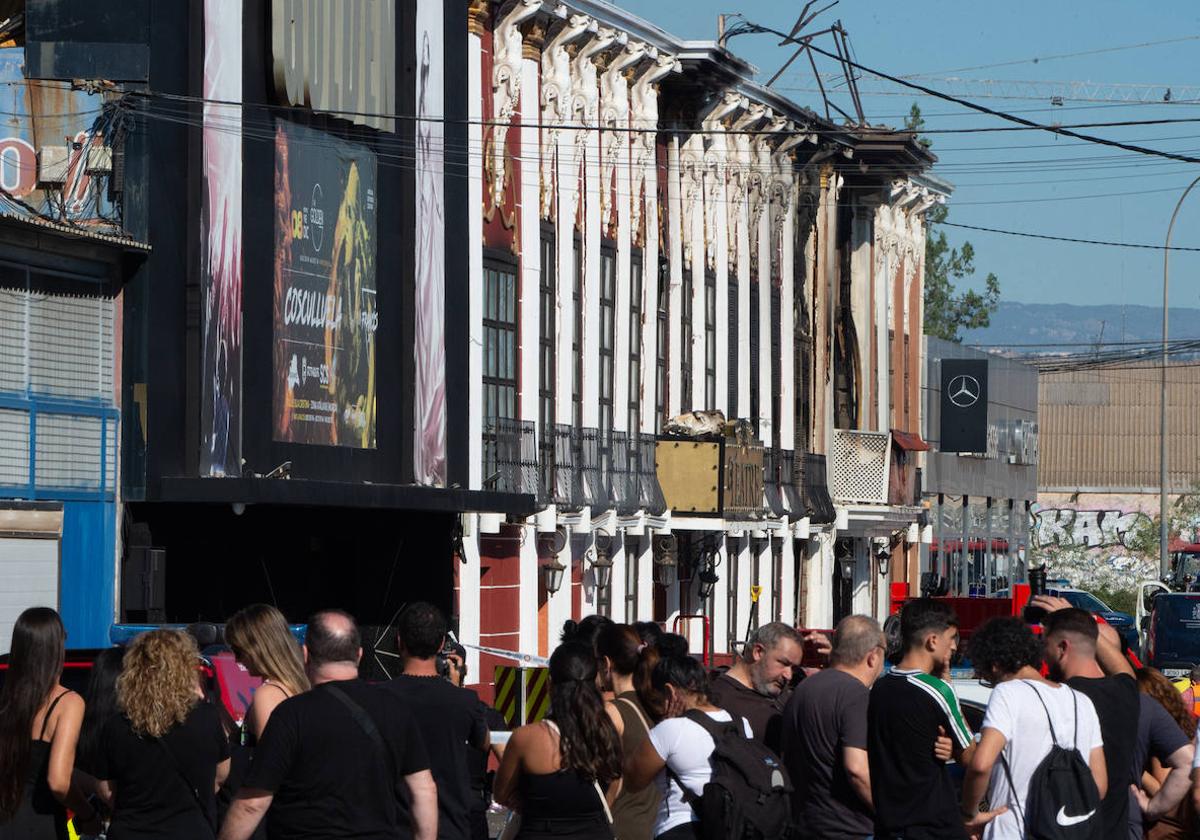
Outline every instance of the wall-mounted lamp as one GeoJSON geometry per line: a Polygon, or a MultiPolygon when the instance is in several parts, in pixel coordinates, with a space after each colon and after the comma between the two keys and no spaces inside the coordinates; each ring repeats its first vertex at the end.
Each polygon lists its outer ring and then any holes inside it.
{"type": "Polygon", "coordinates": [[[561,587],[566,567],[558,559],[559,554],[567,547],[568,535],[565,527],[559,526],[555,531],[539,536],[539,542],[543,550],[552,554],[552,558],[548,562],[541,564],[540,571],[546,592],[551,595],[557,592],[561,587]]]}
{"type": "Polygon", "coordinates": [[[603,529],[598,529],[594,535],[594,548],[595,554],[591,566],[595,579],[597,588],[603,590],[608,588],[611,582],[613,563],[610,556],[612,537],[603,529]]]}
{"type": "Polygon", "coordinates": [[[677,538],[671,534],[658,534],[653,537],[653,574],[654,582],[663,587],[669,587],[675,584],[678,578],[678,547],[677,538]]]}

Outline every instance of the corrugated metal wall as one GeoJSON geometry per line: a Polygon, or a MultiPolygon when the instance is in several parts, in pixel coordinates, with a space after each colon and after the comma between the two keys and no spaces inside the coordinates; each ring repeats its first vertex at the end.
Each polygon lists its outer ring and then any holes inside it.
{"type": "MultiPolygon", "coordinates": [[[[1039,476],[1039,490],[1158,490],[1159,482],[1160,371],[1146,362],[1134,367],[1061,373],[1043,373],[1039,379],[1039,410],[1041,457],[1039,476]]],[[[1187,490],[1200,478],[1200,366],[1178,365],[1168,368],[1168,487],[1173,492],[1187,490]]]]}

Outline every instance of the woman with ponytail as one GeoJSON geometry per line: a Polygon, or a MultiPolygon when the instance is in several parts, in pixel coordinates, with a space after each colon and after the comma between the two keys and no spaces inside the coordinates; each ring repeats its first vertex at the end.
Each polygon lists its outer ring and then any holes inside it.
{"type": "Polygon", "coordinates": [[[512,735],[495,780],[494,798],[520,815],[520,829],[512,836],[525,840],[611,840],[614,836],[608,809],[619,793],[622,758],[620,741],[597,688],[597,661],[591,646],[565,642],[550,656],[550,710],[547,720],[518,728],[512,735]]]}
{"type": "Polygon", "coordinates": [[[66,808],[75,812],[78,827],[91,833],[100,830],[95,811],[72,783],[76,749],[84,713],[84,699],[60,684],[65,655],[65,631],[58,613],[51,608],[37,607],[24,610],[14,623],[7,676],[0,692],[0,840],[64,840],[67,836],[66,808]]]}
{"type": "MultiPolygon", "coordinates": [[[[661,798],[652,834],[658,840],[696,840],[700,838],[698,816],[685,797],[682,785],[698,798],[712,777],[711,755],[715,749],[715,741],[706,728],[685,714],[702,714],[717,722],[731,723],[733,716],[713,704],[710,698],[708,676],[703,666],[684,651],[678,650],[669,638],[660,643],[662,657],[655,666],[652,677],[654,691],[662,697],[667,716],[652,729],[650,735],[628,762],[624,782],[628,790],[639,791],[656,781],[661,798]]],[[[749,724],[741,720],[747,738],[753,737],[749,724]]]]}
{"type": "MultiPolygon", "coordinates": [[[[649,650],[632,625],[610,624],[600,630],[595,645],[601,671],[601,682],[615,697],[605,705],[620,738],[623,756],[633,756],[648,737],[652,724],[635,688],[635,675],[649,650]]],[[[658,790],[648,786],[636,793],[623,789],[613,806],[614,831],[618,840],[648,840],[651,836],[659,799],[658,790]]]]}

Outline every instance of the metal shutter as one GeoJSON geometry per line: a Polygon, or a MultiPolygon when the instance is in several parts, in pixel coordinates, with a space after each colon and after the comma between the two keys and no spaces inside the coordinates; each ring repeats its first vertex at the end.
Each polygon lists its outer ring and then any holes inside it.
{"type": "Polygon", "coordinates": [[[54,538],[0,537],[0,654],[9,652],[14,621],[24,609],[35,606],[59,607],[59,540],[54,538]]]}

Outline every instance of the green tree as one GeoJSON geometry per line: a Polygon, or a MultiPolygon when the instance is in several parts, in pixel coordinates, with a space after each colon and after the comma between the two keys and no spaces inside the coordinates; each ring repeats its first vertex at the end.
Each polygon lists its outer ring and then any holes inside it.
{"type": "MultiPolygon", "coordinates": [[[[955,342],[961,342],[961,330],[987,327],[990,323],[990,316],[997,308],[1000,295],[999,280],[993,272],[986,275],[983,292],[971,289],[959,290],[958,285],[975,273],[973,245],[966,241],[958,248],[951,247],[944,232],[936,227],[948,218],[947,205],[936,205],[926,213],[926,243],[924,285],[924,330],[926,334],[955,342]]],[[[918,105],[914,103],[905,122],[906,130],[919,132],[925,125],[918,105]]],[[[929,149],[933,142],[922,136],[918,142],[929,149]]]]}

